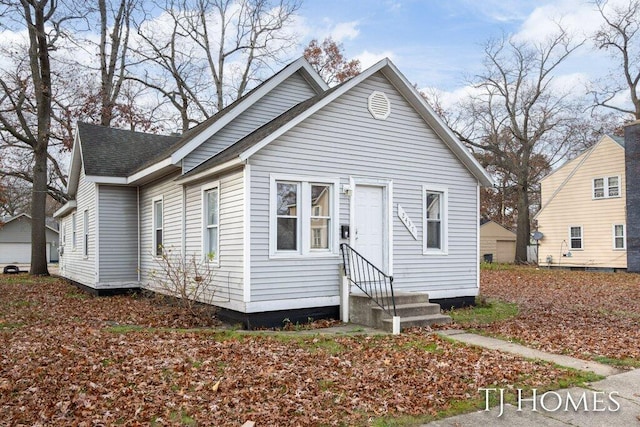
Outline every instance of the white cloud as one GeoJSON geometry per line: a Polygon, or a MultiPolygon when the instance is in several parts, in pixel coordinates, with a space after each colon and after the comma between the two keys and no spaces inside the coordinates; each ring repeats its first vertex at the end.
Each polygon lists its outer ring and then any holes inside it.
{"type": "Polygon", "coordinates": [[[381,60],[385,58],[389,58],[393,61],[395,56],[392,51],[385,51],[377,53],[370,52],[366,50],[361,53],[355,56],[355,59],[359,60],[361,64],[361,67],[363,70],[368,68],[381,60]]]}
{"type": "Polygon", "coordinates": [[[359,28],[358,30],[359,21],[352,21],[350,22],[344,22],[336,24],[330,31],[329,33],[332,39],[337,42],[341,42],[348,39],[351,40],[355,39],[359,34],[359,28]]]}

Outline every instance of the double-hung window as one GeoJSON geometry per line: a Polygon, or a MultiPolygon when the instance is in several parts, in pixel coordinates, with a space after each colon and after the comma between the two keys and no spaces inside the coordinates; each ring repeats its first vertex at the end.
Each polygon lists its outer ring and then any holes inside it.
{"type": "Polygon", "coordinates": [[[423,190],[423,252],[426,254],[434,253],[441,254],[446,254],[447,250],[447,193],[446,189],[425,186],[423,190]]]}
{"type": "Polygon", "coordinates": [[[158,198],[153,200],[153,211],[152,215],[153,231],[153,254],[156,256],[162,256],[163,252],[163,202],[162,198],[158,198]]]}
{"type": "Polygon", "coordinates": [[[83,253],[84,257],[88,257],[89,251],[88,247],[89,245],[89,215],[88,210],[85,210],[83,216],[83,253]]]}
{"type": "Polygon", "coordinates": [[[583,249],[583,230],[582,226],[571,226],[569,232],[570,236],[570,249],[583,249]]]}
{"type": "Polygon", "coordinates": [[[77,234],[76,227],[76,213],[74,213],[73,212],[71,221],[72,223],[71,228],[72,226],[72,248],[75,249],[77,240],[76,239],[77,234]]]}
{"type": "Polygon", "coordinates": [[[219,258],[219,217],[220,198],[219,183],[209,184],[203,188],[203,250],[206,260],[213,262],[218,262],[219,258]]]}
{"type": "Polygon", "coordinates": [[[614,242],[613,249],[626,249],[626,243],[625,224],[615,224],[613,227],[613,244],[614,242]]]}
{"type": "Polygon", "coordinates": [[[270,253],[274,256],[286,256],[335,254],[337,245],[336,211],[335,190],[338,185],[338,180],[293,178],[288,176],[278,176],[272,177],[271,190],[271,222],[270,253]]]}
{"type": "Polygon", "coordinates": [[[620,176],[610,176],[608,177],[599,177],[593,179],[593,198],[596,199],[620,197],[620,176]]]}

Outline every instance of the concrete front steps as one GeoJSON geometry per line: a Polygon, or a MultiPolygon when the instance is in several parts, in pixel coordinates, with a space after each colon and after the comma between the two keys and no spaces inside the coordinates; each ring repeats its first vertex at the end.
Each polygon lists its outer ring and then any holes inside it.
{"type": "MultiPolygon", "coordinates": [[[[424,293],[395,293],[396,313],[400,318],[400,325],[401,329],[405,328],[423,326],[429,326],[435,324],[446,324],[451,322],[451,317],[440,314],[440,304],[430,303],[428,294],[424,293]]],[[[359,294],[351,294],[349,298],[349,312],[350,322],[359,324],[391,332],[393,331],[393,324],[392,317],[386,313],[382,308],[365,295],[359,294]]]]}

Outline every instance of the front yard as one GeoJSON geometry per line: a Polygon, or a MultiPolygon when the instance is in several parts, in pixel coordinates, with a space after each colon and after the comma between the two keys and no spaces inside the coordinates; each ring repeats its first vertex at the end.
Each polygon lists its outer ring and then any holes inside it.
{"type": "MultiPolygon", "coordinates": [[[[419,329],[399,336],[367,336],[347,334],[333,336],[274,333],[245,333],[208,328],[195,328],[194,319],[182,314],[179,309],[157,304],[145,298],[126,296],[106,298],[93,298],[56,279],[34,279],[24,275],[0,277],[0,419],[13,425],[240,425],[249,419],[260,425],[384,425],[425,421],[430,418],[483,407],[483,397],[478,387],[560,387],[591,379],[571,371],[501,353],[456,344],[419,329]]],[[[489,276],[499,283],[501,276],[489,276]]],[[[547,316],[542,323],[554,321],[547,316]]]]}
{"type": "Polygon", "coordinates": [[[472,314],[483,314],[481,309],[455,311],[459,326],[478,330],[483,333],[513,340],[544,351],[588,359],[623,367],[640,367],[640,275],[628,273],[606,273],[550,270],[530,268],[508,267],[498,270],[483,270],[481,277],[481,294],[492,302],[490,323],[472,314]]]}

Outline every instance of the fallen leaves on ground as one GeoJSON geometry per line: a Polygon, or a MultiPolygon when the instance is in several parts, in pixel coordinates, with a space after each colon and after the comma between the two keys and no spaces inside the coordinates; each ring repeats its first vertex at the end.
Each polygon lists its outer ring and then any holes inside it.
{"type": "Polygon", "coordinates": [[[546,351],[583,358],[637,359],[640,363],[640,275],[628,273],[607,273],[555,270],[539,270],[531,268],[516,268],[507,270],[481,271],[481,293],[487,297],[515,303],[519,306],[519,314],[514,318],[487,325],[474,325],[479,329],[506,337],[524,341],[528,345],[546,351]]]}
{"type": "Polygon", "coordinates": [[[479,399],[478,387],[544,386],[566,375],[566,371],[506,354],[455,344],[424,332],[415,332],[398,336],[335,336],[217,332],[212,329],[173,329],[193,326],[192,319],[185,318],[177,307],[159,306],[145,299],[126,296],[103,298],[91,297],[60,281],[43,280],[35,283],[0,283],[0,418],[12,424],[39,425],[227,425],[238,426],[251,419],[259,426],[286,425],[361,425],[383,416],[434,414],[449,407],[452,400],[479,399]]]}

